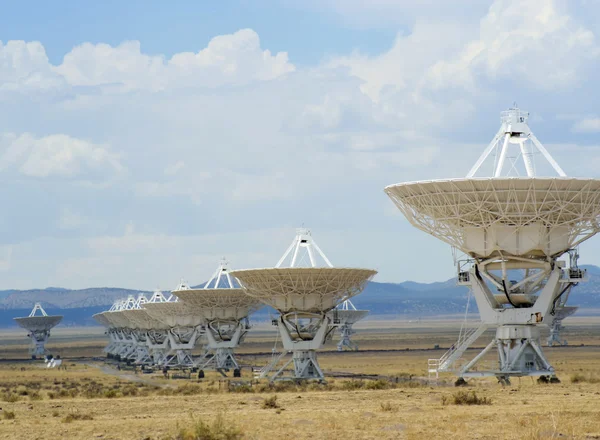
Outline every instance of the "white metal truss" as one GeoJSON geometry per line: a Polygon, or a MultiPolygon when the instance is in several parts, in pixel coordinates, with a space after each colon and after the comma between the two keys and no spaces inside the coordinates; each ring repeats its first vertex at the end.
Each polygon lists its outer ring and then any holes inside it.
{"type": "Polygon", "coordinates": [[[34,359],[39,356],[44,356],[47,352],[45,346],[50,336],[50,330],[60,323],[63,317],[61,316],[48,316],[40,303],[36,303],[33,308],[28,317],[18,318],[14,318],[15,322],[21,327],[29,331],[28,336],[30,339],[29,353],[34,359]]]}
{"type": "Polygon", "coordinates": [[[494,157],[493,177],[498,177],[515,173],[519,176],[519,170],[516,163],[521,159],[528,177],[536,177],[535,154],[540,153],[558,175],[565,178],[566,174],[546,149],[535,136],[527,124],[530,113],[521,110],[515,106],[507,111],[501,112],[501,126],[498,132],[467,175],[467,178],[473,178],[486,162],[494,157]],[[506,167],[506,162],[508,157],[512,158],[510,167],[506,167]],[[510,156],[509,150],[517,150],[510,156]]]}
{"type": "Polygon", "coordinates": [[[275,268],[240,270],[232,273],[240,282],[247,294],[276,309],[281,314],[275,322],[278,327],[285,353],[275,357],[258,375],[262,378],[269,377],[270,381],[284,379],[302,380],[313,379],[321,381],[325,378],[318,363],[316,350],[322,347],[325,342],[331,338],[337,324],[328,313],[341,302],[361,292],[377,271],[366,269],[334,268],[329,260],[317,245],[308,229],[301,228],[275,268]],[[289,375],[287,370],[292,362],[294,368],[289,375]],[[291,359],[284,361],[287,353],[292,353],[291,359]],[[299,267],[303,262],[310,267],[299,267]]]}
{"type": "Polygon", "coordinates": [[[298,228],[294,239],[275,267],[301,267],[303,264],[309,267],[316,267],[321,266],[319,259],[320,258],[326,267],[333,267],[332,263],[321,250],[313,238],[310,230],[305,228],[298,228]]]}
{"type": "Polygon", "coordinates": [[[414,226],[459,249],[472,259],[458,265],[458,284],[471,287],[483,324],[466,335],[440,359],[432,364],[440,371],[454,371],[460,378],[476,376],[495,376],[503,383],[509,383],[512,376],[543,376],[555,380],[554,370],[542,352],[538,325],[560,326],[560,312],[573,286],[587,279],[584,271],[578,268],[576,247],[600,231],[600,180],[569,178],[527,126],[527,113],[513,108],[502,114],[500,130],[465,179],[454,179],[403,183],[389,186],[384,190],[400,210],[414,226]],[[496,327],[496,337],[480,354],[460,367],[457,362],[465,351],[489,327],[496,327]],[[559,177],[538,177],[534,155],[540,153],[559,177]],[[494,151],[496,152],[492,178],[474,177],[494,151]],[[482,368],[482,359],[492,350],[497,351],[498,362],[496,367],[482,368]],[[520,159],[528,177],[510,177],[518,173],[520,159]],[[558,258],[567,253],[570,257],[569,265],[558,258]],[[518,146],[517,154],[511,158],[508,150],[518,146]]]}
{"type": "Polygon", "coordinates": [[[474,257],[486,258],[507,253],[517,256],[559,256],[596,234],[600,228],[598,217],[600,213],[600,180],[567,178],[477,178],[414,182],[388,186],[385,191],[412,225],[474,257]]]}
{"type": "Polygon", "coordinates": [[[175,296],[171,295],[170,301],[144,304],[144,308],[151,317],[161,322],[168,328],[167,332],[168,350],[164,353],[161,366],[166,367],[196,367],[197,363],[192,354],[192,351],[195,347],[197,341],[204,334],[205,326],[205,322],[204,318],[195,313],[190,307],[179,301],[175,296]]]}
{"type": "Polygon", "coordinates": [[[222,259],[216,271],[202,289],[180,289],[172,292],[195,313],[201,315],[206,321],[206,334],[207,343],[204,354],[201,359],[197,360],[197,367],[204,369],[214,369],[224,375],[226,371],[234,370],[234,376],[240,376],[240,367],[234,355],[234,350],[244,339],[250,328],[248,316],[260,307],[260,301],[245,294],[236,279],[231,275],[227,260],[222,259]]]}

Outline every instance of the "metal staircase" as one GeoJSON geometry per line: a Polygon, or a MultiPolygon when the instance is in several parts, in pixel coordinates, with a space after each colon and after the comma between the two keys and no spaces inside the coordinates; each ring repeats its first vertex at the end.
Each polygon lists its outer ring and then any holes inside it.
{"type": "Polygon", "coordinates": [[[438,360],[437,368],[438,372],[447,372],[452,371],[452,368],[455,362],[460,359],[468,347],[472,345],[489,327],[487,324],[481,324],[479,327],[473,328],[468,331],[461,334],[458,341],[438,360]]]}
{"type": "Polygon", "coordinates": [[[288,351],[284,351],[280,353],[273,353],[271,361],[266,365],[258,371],[254,371],[254,379],[260,379],[265,378],[270,371],[278,364],[281,359],[287,355],[288,351]]]}

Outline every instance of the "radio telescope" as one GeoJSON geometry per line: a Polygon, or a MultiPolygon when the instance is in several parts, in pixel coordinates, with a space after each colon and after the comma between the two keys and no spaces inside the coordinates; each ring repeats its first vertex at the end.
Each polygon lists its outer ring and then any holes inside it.
{"type": "MultiPolygon", "coordinates": [[[[203,317],[195,312],[187,305],[172,295],[167,302],[145,303],[144,307],[150,317],[157,320],[166,325],[168,329],[167,334],[169,349],[164,355],[162,366],[196,367],[197,363],[191,355],[197,341],[204,332],[205,321],[203,317]]],[[[190,288],[183,282],[176,287],[175,291],[180,291],[190,288]]]]}
{"type": "Polygon", "coordinates": [[[148,301],[142,293],[138,298],[132,308],[124,310],[121,313],[129,320],[133,338],[136,342],[136,350],[130,357],[138,364],[151,364],[159,362],[163,360],[167,345],[167,326],[150,316],[144,307],[146,304],[163,303],[167,301],[161,291],[155,291],[148,301]]]}
{"type": "Polygon", "coordinates": [[[556,317],[557,305],[576,283],[586,281],[586,273],[577,266],[577,246],[597,233],[599,229],[598,218],[600,214],[600,179],[569,178],[533,134],[527,124],[529,115],[516,107],[501,113],[501,128],[465,178],[402,183],[386,187],[385,191],[411,224],[462,251],[470,259],[458,263],[458,284],[470,287],[479,309],[482,325],[459,341],[450,351],[439,360],[437,371],[455,371],[461,384],[467,376],[496,376],[501,383],[510,383],[510,376],[539,376],[556,381],[555,372],[541,350],[539,324],[551,325],[556,317]],[[461,367],[452,368],[465,351],[489,327],[496,327],[496,336],[481,353],[461,367]],[[478,368],[481,360],[491,349],[498,349],[498,366],[478,368]],[[493,177],[475,177],[487,166],[491,166],[493,177]],[[536,171],[544,168],[558,176],[541,178],[536,171]],[[569,255],[569,264],[558,258],[569,255]],[[543,160],[535,164],[536,156],[543,160]]]}
{"type": "Polygon", "coordinates": [[[331,319],[335,322],[339,322],[340,341],[337,345],[337,351],[343,351],[344,347],[346,347],[354,351],[358,350],[358,344],[351,339],[351,335],[355,333],[352,327],[356,322],[365,318],[369,312],[368,310],[357,310],[353,303],[348,298],[329,313],[331,319]]]}
{"type": "Polygon", "coordinates": [[[259,377],[266,377],[289,352],[293,353],[292,358],[286,361],[269,379],[274,380],[283,377],[286,368],[293,361],[294,366],[293,379],[311,379],[324,380],[324,375],[317,361],[317,350],[331,337],[336,325],[328,313],[341,302],[360,293],[368,281],[376,274],[375,270],[350,268],[334,268],[313,239],[310,230],[302,228],[297,230],[297,235],[275,268],[237,270],[230,273],[240,281],[247,294],[276,309],[280,314],[277,324],[282,340],[284,351],[262,370],[259,377]],[[305,261],[310,267],[298,267],[305,261]]]}
{"type": "Polygon", "coordinates": [[[242,342],[250,328],[248,321],[248,316],[259,308],[259,301],[247,295],[230,274],[227,261],[222,260],[213,276],[201,289],[188,289],[176,290],[172,293],[194,312],[202,316],[206,321],[206,336],[208,343],[207,347],[208,351],[199,365],[200,368],[207,368],[211,367],[223,374],[230,369],[234,369],[234,376],[240,376],[240,368],[234,356],[234,349],[242,342]]]}
{"type": "MultiPolygon", "coordinates": [[[[164,363],[166,354],[169,348],[169,340],[168,338],[169,326],[153,317],[149,314],[147,308],[141,308],[133,319],[139,321],[139,328],[146,333],[146,344],[148,348],[151,359],[151,363],[155,365],[160,365],[164,363]]],[[[148,304],[166,303],[168,300],[161,291],[156,290],[148,301],[144,303],[144,307],[148,304]]]]}
{"type": "Polygon", "coordinates": [[[34,360],[38,356],[42,356],[47,353],[45,345],[50,336],[50,330],[60,323],[64,316],[48,316],[40,303],[36,303],[28,317],[13,318],[19,326],[29,331],[27,336],[31,339],[29,353],[34,360]]]}

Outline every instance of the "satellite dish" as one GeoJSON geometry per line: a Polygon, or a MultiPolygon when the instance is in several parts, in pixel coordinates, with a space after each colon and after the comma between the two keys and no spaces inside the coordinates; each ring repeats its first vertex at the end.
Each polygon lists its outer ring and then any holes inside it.
{"type": "Polygon", "coordinates": [[[246,295],[235,278],[231,276],[228,263],[224,258],[213,275],[202,289],[193,289],[187,288],[173,291],[173,295],[179,298],[192,312],[206,321],[206,335],[208,342],[206,353],[198,365],[201,369],[213,368],[219,371],[232,369],[237,370],[241,369],[234,356],[234,349],[242,342],[250,328],[247,317],[262,306],[258,300],[246,295]]]}
{"type": "Polygon", "coordinates": [[[34,359],[38,356],[43,356],[47,353],[45,346],[50,336],[50,330],[60,323],[64,317],[59,315],[51,316],[47,315],[40,303],[36,303],[28,317],[24,317],[14,318],[15,322],[21,327],[29,331],[28,336],[31,341],[29,351],[29,353],[34,359]]]}
{"type": "Polygon", "coordinates": [[[335,322],[339,323],[340,340],[337,346],[337,351],[343,351],[344,347],[345,347],[353,351],[358,351],[358,344],[351,339],[351,335],[355,333],[352,327],[357,322],[365,318],[369,312],[368,310],[357,310],[353,303],[348,299],[339,304],[336,308],[329,312],[330,318],[335,322]]]}
{"type": "Polygon", "coordinates": [[[287,352],[293,352],[293,357],[271,376],[271,380],[282,379],[286,367],[293,362],[294,366],[293,379],[325,379],[317,360],[316,351],[330,338],[336,325],[328,313],[340,303],[360,293],[376,272],[370,269],[350,268],[335,268],[317,245],[308,229],[302,228],[297,230],[296,236],[287,250],[274,268],[237,270],[230,273],[237,278],[248,295],[276,309],[281,314],[277,322],[285,351],[260,373],[260,377],[266,377],[284,357],[287,352]],[[309,267],[300,267],[303,261],[309,267]]]}
{"type": "Polygon", "coordinates": [[[482,326],[464,337],[439,362],[439,371],[455,371],[460,378],[476,376],[496,376],[502,383],[509,383],[511,376],[555,376],[554,370],[540,348],[539,324],[550,324],[556,312],[556,303],[567,296],[573,286],[586,280],[585,271],[577,266],[577,246],[600,231],[600,179],[569,178],[530,130],[527,113],[515,107],[502,113],[500,130],[465,178],[400,183],[386,187],[385,191],[411,224],[460,250],[467,256],[467,260],[458,263],[458,279],[460,284],[471,288],[482,319],[482,326]],[[456,371],[453,367],[465,351],[487,327],[497,327],[496,337],[481,354],[456,371]],[[498,348],[500,369],[484,371],[475,368],[480,359],[489,351],[498,348]],[[550,176],[539,176],[537,171],[545,166],[550,176]],[[479,177],[486,167],[493,177],[479,177]],[[559,258],[568,254],[569,264],[559,258]],[[542,160],[536,163],[536,155],[542,160]]]}

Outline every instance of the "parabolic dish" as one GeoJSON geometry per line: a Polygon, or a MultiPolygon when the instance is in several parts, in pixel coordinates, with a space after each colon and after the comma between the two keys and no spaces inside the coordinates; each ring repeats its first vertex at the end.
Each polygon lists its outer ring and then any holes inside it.
{"type": "Polygon", "coordinates": [[[97,322],[103,326],[108,327],[113,327],[112,323],[106,318],[105,313],[108,313],[106,312],[103,312],[93,315],[93,317],[97,322]]]}
{"type": "Polygon", "coordinates": [[[365,318],[369,314],[369,310],[343,310],[335,309],[329,312],[332,317],[337,317],[341,325],[342,324],[353,324],[365,318]]]}
{"type": "Polygon", "coordinates": [[[41,316],[27,317],[13,318],[19,326],[30,331],[42,331],[51,329],[60,323],[64,316],[54,315],[56,316],[41,316]]]}
{"type": "Polygon", "coordinates": [[[227,320],[242,320],[262,306],[259,300],[245,294],[244,290],[240,288],[218,288],[214,289],[190,289],[171,292],[196,312],[202,315],[206,320],[211,321],[218,319],[227,320]]]}
{"type": "Polygon", "coordinates": [[[145,303],[143,306],[149,316],[156,319],[170,327],[194,327],[205,324],[205,318],[183,302],[165,302],[161,303],[145,303]]]}
{"type": "Polygon", "coordinates": [[[242,284],[247,294],[273,307],[282,313],[297,312],[305,312],[316,313],[329,311],[342,301],[358,294],[363,290],[367,283],[377,272],[371,269],[349,268],[275,268],[236,270],[231,272],[242,284]]]}
{"type": "Polygon", "coordinates": [[[562,177],[551,178],[513,177],[439,180],[403,183],[388,186],[384,190],[397,206],[414,226],[458,248],[475,258],[489,258],[505,254],[530,258],[560,255],[599,232],[600,200],[600,180],[562,177]]]}
{"type": "Polygon", "coordinates": [[[554,319],[564,319],[574,314],[579,308],[578,306],[564,306],[556,309],[556,313],[555,314],[554,319]]]}
{"type": "Polygon", "coordinates": [[[107,312],[106,316],[109,322],[113,323],[114,327],[119,328],[132,328],[132,324],[126,316],[120,311],[113,311],[111,312],[107,312]]]}
{"type": "Polygon", "coordinates": [[[121,311],[125,316],[131,323],[134,328],[141,330],[159,329],[165,325],[150,316],[145,309],[132,309],[130,310],[125,310],[121,311]]]}

